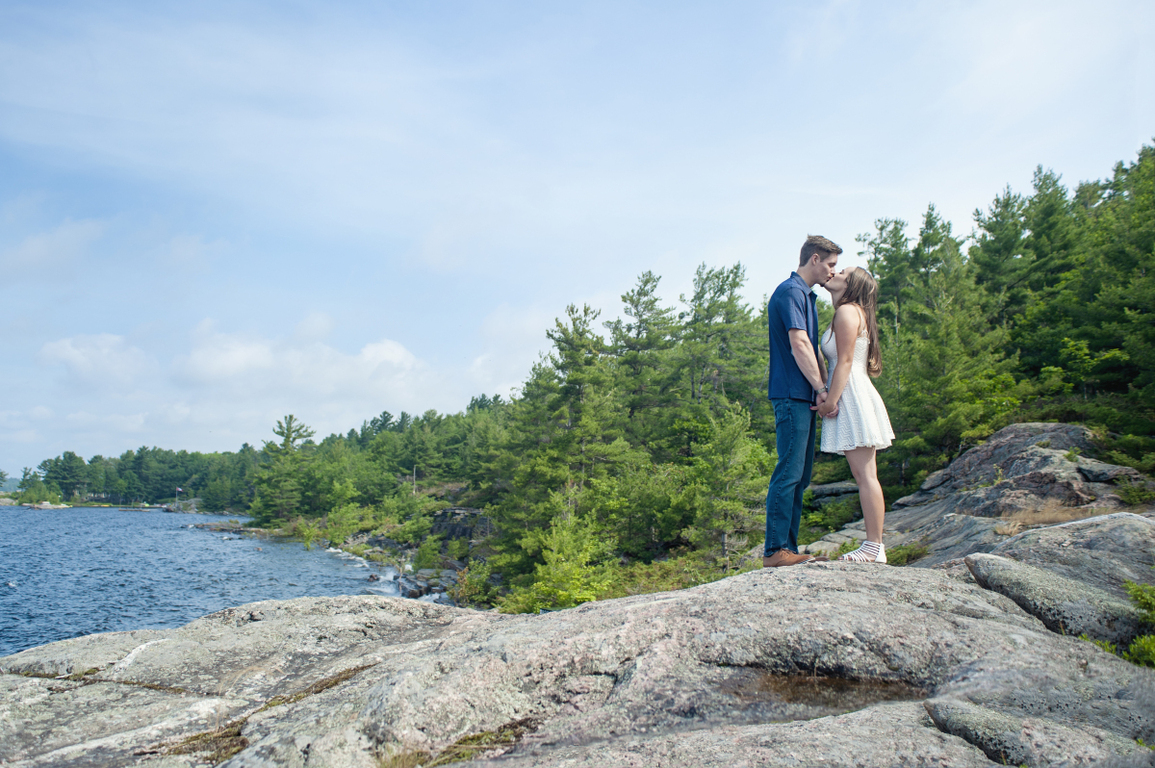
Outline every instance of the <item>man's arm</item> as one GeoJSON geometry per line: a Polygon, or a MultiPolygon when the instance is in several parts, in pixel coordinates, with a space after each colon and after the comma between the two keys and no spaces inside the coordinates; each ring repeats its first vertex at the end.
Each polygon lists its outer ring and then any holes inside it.
{"type": "MultiPolygon", "coordinates": [[[[791,343],[792,354],[801,371],[816,392],[816,406],[811,406],[811,410],[815,410],[826,401],[829,393],[820,391],[826,388],[825,377],[825,369],[817,358],[806,331],[801,329],[791,328],[788,332],[791,343]]],[[[839,409],[836,404],[833,410],[826,415],[830,417],[837,415],[839,409]]]]}
{"type": "Polygon", "coordinates": [[[826,385],[821,369],[806,331],[801,329],[791,328],[788,332],[793,356],[804,377],[810,382],[815,391],[824,389],[826,385]]]}

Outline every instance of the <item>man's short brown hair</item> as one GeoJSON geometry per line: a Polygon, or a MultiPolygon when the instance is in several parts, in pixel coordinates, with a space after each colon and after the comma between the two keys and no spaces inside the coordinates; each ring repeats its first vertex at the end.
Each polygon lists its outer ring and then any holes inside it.
{"type": "Polygon", "coordinates": [[[824,260],[833,254],[841,254],[844,250],[832,241],[824,237],[811,235],[806,240],[801,249],[799,266],[804,266],[816,252],[819,256],[819,260],[824,260]]]}

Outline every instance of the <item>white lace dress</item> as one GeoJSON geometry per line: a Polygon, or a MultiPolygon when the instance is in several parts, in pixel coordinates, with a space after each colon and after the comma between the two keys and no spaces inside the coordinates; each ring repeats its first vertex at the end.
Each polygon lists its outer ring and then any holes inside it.
{"type": "MultiPolygon", "coordinates": [[[[847,450],[871,446],[883,450],[891,445],[894,435],[884,403],[874,386],[867,371],[868,337],[861,334],[856,340],[853,360],[849,377],[840,398],[838,415],[823,419],[820,448],[824,452],[844,455],[847,450]]],[[[835,337],[831,326],[822,338],[821,349],[828,362],[830,379],[827,386],[832,380],[838,357],[835,337]]]]}

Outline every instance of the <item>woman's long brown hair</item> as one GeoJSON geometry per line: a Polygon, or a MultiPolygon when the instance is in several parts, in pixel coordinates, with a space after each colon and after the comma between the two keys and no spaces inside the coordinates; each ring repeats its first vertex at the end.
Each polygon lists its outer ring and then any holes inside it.
{"type": "Polygon", "coordinates": [[[856,267],[847,271],[847,287],[837,306],[850,303],[858,305],[862,309],[866,320],[868,339],[867,371],[872,378],[880,375],[882,369],[881,356],[877,330],[876,313],[878,297],[878,287],[874,278],[865,270],[856,267]]]}

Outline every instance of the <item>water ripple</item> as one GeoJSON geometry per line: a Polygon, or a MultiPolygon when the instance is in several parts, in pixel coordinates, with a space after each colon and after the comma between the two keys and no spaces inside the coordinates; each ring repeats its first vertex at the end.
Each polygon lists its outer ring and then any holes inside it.
{"type": "Polygon", "coordinates": [[[175,627],[217,610],[259,600],[354,594],[397,595],[396,583],[388,578],[391,570],[344,553],[305,550],[300,543],[254,540],[190,527],[190,522],[224,521],[226,517],[177,515],[154,511],[123,511],[99,507],[44,511],[0,506],[0,657],[49,642],[99,632],[175,627]],[[370,572],[379,572],[383,580],[370,584],[366,579],[370,572]]]}

